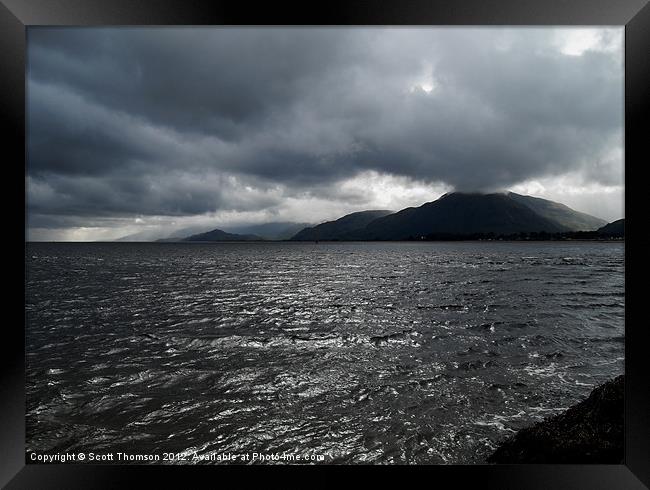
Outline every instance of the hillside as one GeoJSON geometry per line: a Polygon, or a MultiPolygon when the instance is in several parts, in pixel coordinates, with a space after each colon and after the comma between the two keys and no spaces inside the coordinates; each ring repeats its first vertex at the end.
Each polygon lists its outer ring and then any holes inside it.
{"type": "Polygon", "coordinates": [[[285,222],[268,222],[270,223],[252,224],[248,225],[232,226],[227,227],[225,231],[229,233],[260,236],[262,239],[275,240],[288,240],[300,231],[307,227],[314,226],[309,223],[285,222]]]}
{"type": "Polygon", "coordinates": [[[553,221],[571,231],[594,231],[606,224],[606,221],[584,213],[576,211],[563,204],[548,200],[509,192],[508,196],[512,199],[527,206],[541,216],[553,221]]]}
{"type": "Polygon", "coordinates": [[[293,240],[302,240],[306,241],[323,240],[342,240],[349,239],[352,232],[362,229],[371,222],[386,215],[390,215],[393,211],[381,210],[370,210],[353,213],[333,221],[326,222],[316,226],[303,229],[291,238],[293,240]]]}
{"type": "Polygon", "coordinates": [[[508,234],[522,232],[560,232],[569,230],[565,226],[543,216],[506,194],[498,193],[491,194],[449,193],[436,200],[415,208],[408,208],[394,214],[377,219],[367,225],[365,229],[357,234],[354,238],[372,240],[398,240],[422,237],[432,234],[450,234],[457,235],[483,233],[508,234]]]}
{"type": "Polygon", "coordinates": [[[620,237],[624,237],[624,229],[625,219],[619,219],[602,227],[597,230],[598,234],[603,236],[620,237]]]}
{"type": "Polygon", "coordinates": [[[200,242],[229,241],[251,241],[262,240],[259,236],[253,235],[244,235],[228,233],[222,230],[216,229],[210,231],[190,236],[181,241],[200,242]]]}

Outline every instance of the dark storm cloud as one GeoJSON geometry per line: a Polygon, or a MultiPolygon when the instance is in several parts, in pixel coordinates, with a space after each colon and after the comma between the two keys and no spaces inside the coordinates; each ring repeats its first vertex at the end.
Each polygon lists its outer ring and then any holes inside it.
{"type": "Polygon", "coordinates": [[[503,188],[529,179],[578,172],[591,182],[607,185],[621,184],[621,163],[615,155],[622,142],[622,52],[590,49],[578,56],[563,54],[546,29],[224,29],[36,28],[29,31],[28,141],[29,209],[40,216],[192,215],[219,210],[249,210],[273,208],[288,196],[336,194],[338,183],[368,170],[430,182],[440,182],[462,190],[503,188]]]}
{"type": "Polygon", "coordinates": [[[199,28],[167,29],[51,29],[35,30],[30,36],[30,78],[65,86],[103,106],[143,117],[154,124],[173,127],[178,130],[215,134],[225,138],[239,136],[247,132],[248,126],[262,122],[276,107],[280,109],[315,82],[346,46],[342,39],[328,31],[233,29],[203,29],[199,28]]]}
{"type": "Polygon", "coordinates": [[[50,176],[46,182],[36,179],[27,181],[32,190],[28,204],[30,211],[43,215],[63,215],[108,217],[113,216],[128,216],[133,214],[178,216],[200,214],[209,210],[244,211],[262,209],[278,204],[278,198],[272,194],[261,192],[254,193],[235,179],[216,176],[197,175],[182,173],[173,173],[139,179],[110,175],[100,179],[93,176],[50,176]]]}

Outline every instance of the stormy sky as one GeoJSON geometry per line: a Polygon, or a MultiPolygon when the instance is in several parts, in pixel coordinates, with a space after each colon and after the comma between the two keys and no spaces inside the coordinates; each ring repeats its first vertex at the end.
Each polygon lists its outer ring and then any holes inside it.
{"type": "Polygon", "coordinates": [[[318,222],[363,209],[398,209],[434,200],[447,191],[512,191],[548,198],[610,221],[623,217],[623,28],[33,28],[28,29],[28,133],[27,190],[28,238],[32,240],[108,240],[131,234],[154,237],[167,236],[180,229],[205,229],[274,221],[318,222]]]}

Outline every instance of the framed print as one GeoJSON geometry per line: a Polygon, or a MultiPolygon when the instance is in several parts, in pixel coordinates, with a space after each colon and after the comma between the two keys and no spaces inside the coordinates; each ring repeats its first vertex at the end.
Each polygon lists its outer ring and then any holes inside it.
{"type": "Polygon", "coordinates": [[[646,0],[584,1],[337,2],[307,6],[219,2],[65,0],[58,2],[5,0],[0,4],[4,138],[12,156],[6,159],[9,253],[25,257],[15,275],[25,288],[7,287],[7,308],[23,308],[20,323],[6,321],[2,377],[2,483],[9,488],[110,487],[139,480],[185,483],[189,477],[257,472],[404,471],[451,485],[485,485],[496,488],[646,488],[650,483],[650,403],[643,307],[647,236],[643,220],[649,75],[650,9],[646,0]]]}

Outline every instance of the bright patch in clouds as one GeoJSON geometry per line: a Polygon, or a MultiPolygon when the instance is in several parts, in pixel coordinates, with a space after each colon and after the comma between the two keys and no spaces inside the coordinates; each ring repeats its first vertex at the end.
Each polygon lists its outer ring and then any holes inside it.
{"type": "Polygon", "coordinates": [[[434,200],[449,191],[451,187],[444,184],[430,184],[405,177],[379,173],[375,171],[367,171],[341,183],[340,188],[342,192],[347,194],[365,196],[367,200],[363,203],[364,209],[388,209],[397,211],[410,206],[418,206],[426,202],[434,200]]]}
{"type": "Polygon", "coordinates": [[[601,29],[591,28],[569,28],[565,29],[560,29],[556,32],[554,41],[563,54],[571,56],[581,56],[587,51],[616,52],[622,50],[623,32],[622,28],[601,29]]]}
{"type": "Polygon", "coordinates": [[[432,92],[435,89],[436,85],[433,74],[433,68],[431,63],[425,62],[421,73],[415,77],[415,81],[411,84],[409,88],[409,92],[423,91],[428,94],[432,92]]]}

